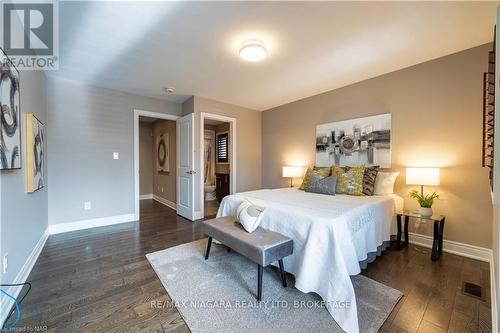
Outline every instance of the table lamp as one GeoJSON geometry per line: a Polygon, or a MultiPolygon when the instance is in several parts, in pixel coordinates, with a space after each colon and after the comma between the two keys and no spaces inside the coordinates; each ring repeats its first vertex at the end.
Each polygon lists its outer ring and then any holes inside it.
{"type": "Polygon", "coordinates": [[[293,178],[303,177],[302,176],[303,172],[303,168],[299,166],[283,166],[282,171],[282,177],[285,178],[290,178],[290,187],[293,187],[293,178]]]}
{"type": "Polygon", "coordinates": [[[432,167],[410,167],[406,169],[406,185],[421,185],[421,193],[423,196],[423,186],[425,185],[432,186],[436,186],[440,184],[440,169],[432,167]]]}

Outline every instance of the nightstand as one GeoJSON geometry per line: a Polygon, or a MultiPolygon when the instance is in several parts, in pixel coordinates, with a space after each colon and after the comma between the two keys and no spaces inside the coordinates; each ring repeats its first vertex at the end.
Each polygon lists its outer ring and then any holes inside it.
{"type": "Polygon", "coordinates": [[[422,219],[432,221],[434,224],[433,241],[431,257],[431,260],[434,261],[438,260],[441,255],[443,247],[443,237],[445,220],[445,216],[441,215],[434,215],[429,217],[423,216],[418,213],[413,211],[406,210],[404,211],[396,211],[397,223],[397,229],[396,250],[400,250],[408,245],[408,226],[410,217],[422,219]],[[403,231],[405,236],[404,242],[401,241],[403,231]],[[404,217],[404,230],[402,227],[402,217],[404,217]]]}

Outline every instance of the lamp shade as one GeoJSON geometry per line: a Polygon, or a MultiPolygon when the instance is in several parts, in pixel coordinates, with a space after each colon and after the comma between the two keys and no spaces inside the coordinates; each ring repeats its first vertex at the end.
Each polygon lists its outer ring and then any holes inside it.
{"type": "Polygon", "coordinates": [[[302,177],[303,172],[303,168],[299,166],[283,166],[282,176],[288,178],[295,178],[302,177]]]}
{"type": "Polygon", "coordinates": [[[440,184],[440,168],[416,167],[412,167],[410,168],[406,168],[406,184],[411,185],[425,185],[436,186],[440,184]]]}

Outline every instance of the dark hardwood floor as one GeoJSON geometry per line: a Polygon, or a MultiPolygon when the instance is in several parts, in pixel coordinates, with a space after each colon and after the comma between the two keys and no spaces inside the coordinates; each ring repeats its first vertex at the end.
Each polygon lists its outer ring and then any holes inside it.
{"type": "MultiPolygon", "coordinates": [[[[116,225],[50,236],[29,278],[34,287],[22,305],[23,317],[17,328],[41,326],[47,326],[49,332],[134,332],[138,331],[159,332],[185,332],[189,331],[176,309],[151,307],[151,300],[169,300],[164,289],[147,260],[145,254],[202,238],[198,225],[177,216],[174,211],[153,200],[141,201],[141,222],[116,225]]],[[[364,275],[402,291],[405,295],[381,329],[385,332],[491,332],[489,264],[445,253],[438,262],[431,262],[429,249],[411,246],[401,251],[388,251],[363,271],[364,275]],[[485,301],[463,295],[460,290],[463,281],[473,282],[482,286],[486,296],[485,301]]]]}

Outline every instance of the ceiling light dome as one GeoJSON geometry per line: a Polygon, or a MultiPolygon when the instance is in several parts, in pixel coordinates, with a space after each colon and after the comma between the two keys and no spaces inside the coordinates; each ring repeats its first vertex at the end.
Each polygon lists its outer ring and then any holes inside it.
{"type": "Polygon", "coordinates": [[[239,52],[240,57],[245,61],[254,62],[260,61],[264,59],[267,55],[267,50],[263,42],[259,40],[255,39],[250,39],[252,40],[247,40],[243,42],[239,52]]]}

